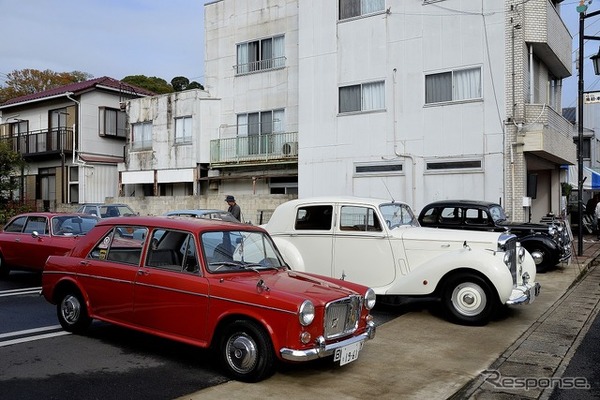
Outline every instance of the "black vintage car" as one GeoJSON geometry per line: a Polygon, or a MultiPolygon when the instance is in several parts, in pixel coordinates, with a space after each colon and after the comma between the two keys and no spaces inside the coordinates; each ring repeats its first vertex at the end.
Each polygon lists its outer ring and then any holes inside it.
{"type": "Polygon", "coordinates": [[[547,223],[518,223],[509,221],[502,206],[496,203],[483,201],[459,200],[444,200],[428,204],[421,210],[418,220],[422,226],[455,229],[498,231],[508,230],[519,237],[520,241],[533,257],[538,272],[543,272],[559,263],[568,259],[572,253],[571,245],[572,241],[572,236],[567,226],[561,219],[547,218],[547,223]]]}

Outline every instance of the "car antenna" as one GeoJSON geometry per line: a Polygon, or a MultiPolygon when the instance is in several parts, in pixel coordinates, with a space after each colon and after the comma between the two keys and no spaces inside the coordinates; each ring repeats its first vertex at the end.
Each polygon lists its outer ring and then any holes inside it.
{"type": "Polygon", "coordinates": [[[392,203],[395,203],[395,200],[392,195],[387,185],[386,184],[384,179],[382,177],[381,180],[392,201],[392,203]]]}

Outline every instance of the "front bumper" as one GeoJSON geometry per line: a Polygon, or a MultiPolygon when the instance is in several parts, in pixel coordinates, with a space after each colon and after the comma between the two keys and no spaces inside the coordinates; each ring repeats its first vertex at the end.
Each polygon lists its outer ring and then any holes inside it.
{"type": "Polygon", "coordinates": [[[336,349],[351,345],[357,343],[361,343],[361,347],[367,340],[374,338],[376,330],[374,323],[370,322],[367,327],[367,331],[361,334],[342,341],[336,342],[328,345],[324,343],[324,340],[318,340],[319,343],[314,348],[303,350],[298,350],[287,348],[280,349],[281,357],[286,360],[296,362],[301,362],[308,361],[333,355],[336,349]]]}
{"type": "Polygon", "coordinates": [[[539,294],[541,289],[541,285],[537,282],[533,284],[525,284],[517,286],[514,288],[510,297],[505,304],[509,305],[514,305],[527,304],[532,303],[539,294]]]}

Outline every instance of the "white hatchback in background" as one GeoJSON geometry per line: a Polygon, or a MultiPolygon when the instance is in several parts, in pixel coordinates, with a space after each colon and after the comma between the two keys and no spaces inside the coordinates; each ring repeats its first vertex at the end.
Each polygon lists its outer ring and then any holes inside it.
{"type": "Polygon", "coordinates": [[[264,226],[273,238],[292,269],[328,275],[369,286],[378,294],[380,303],[399,304],[408,299],[440,299],[451,321],[468,325],[482,325],[487,323],[501,305],[527,304],[539,294],[540,284],[535,282],[536,268],[532,257],[520,244],[515,235],[495,232],[461,231],[420,227],[414,213],[406,203],[381,199],[346,197],[322,197],[293,200],[278,206],[268,223],[264,226]]]}

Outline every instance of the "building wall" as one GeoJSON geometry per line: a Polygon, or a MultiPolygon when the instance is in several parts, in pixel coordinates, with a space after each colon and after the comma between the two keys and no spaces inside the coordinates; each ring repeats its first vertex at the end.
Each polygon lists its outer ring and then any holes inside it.
{"type": "Polygon", "coordinates": [[[299,179],[299,197],[332,194],[347,194],[397,198],[408,202],[417,210],[430,200],[463,197],[468,186],[470,197],[497,201],[504,196],[503,137],[505,71],[504,66],[504,26],[502,13],[486,13],[485,20],[479,13],[498,8],[496,2],[449,1],[448,7],[474,12],[461,14],[418,2],[391,2],[388,12],[345,21],[337,21],[337,2],[303,1],[299,4],[300,96],[299,131],[300,140],[299,179]],[[424,75],[476,66],[482,67],[483,99],[440,105],[425,105],[424,75]],[[338,115],[338,87],[377,80],[385,80],[385,111],[338,115]],[[357,177],[355,171],[355,163],[375,163],[394,161],[403,163],[403,172],[396,175],[357,177]],[[426,162],[442,160],[455,161],[464,159],[481,159],[482,169],[468,172],[462,171],[432,172],[426,170],[426,162]]]}

